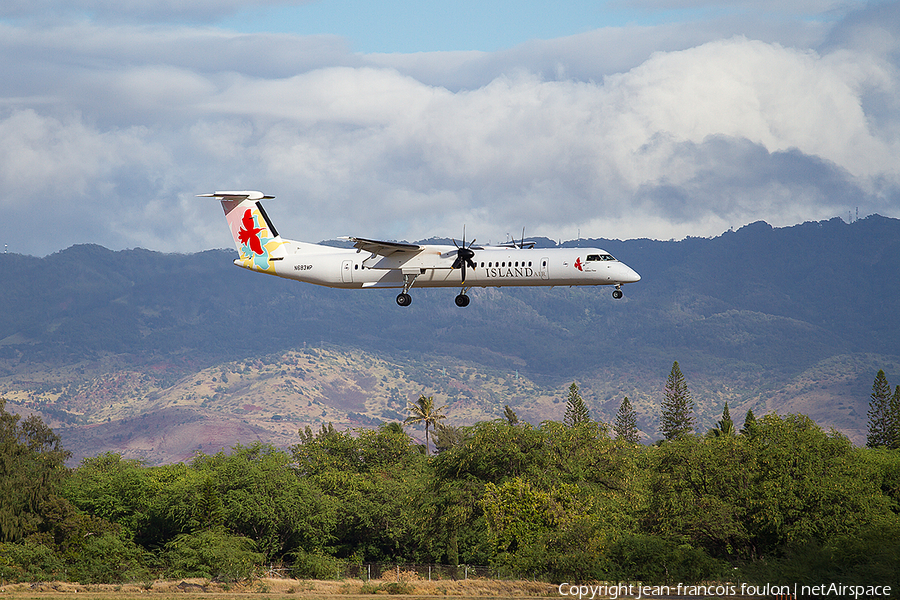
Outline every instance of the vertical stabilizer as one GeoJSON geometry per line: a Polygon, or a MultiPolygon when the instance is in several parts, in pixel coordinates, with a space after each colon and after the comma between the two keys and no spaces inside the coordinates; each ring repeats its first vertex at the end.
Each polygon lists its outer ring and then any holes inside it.
{"type": "Polygon", "coordinates": [[[259,200],[275,198],[256,191],[218,191],[211,194],[203,194],[199,197],[213,197],[220,200],[240,258],[237,263],[249,269],[267,272],[274,272],[274,262],[285,257],[285,242],[278,234],[259,200]]]}

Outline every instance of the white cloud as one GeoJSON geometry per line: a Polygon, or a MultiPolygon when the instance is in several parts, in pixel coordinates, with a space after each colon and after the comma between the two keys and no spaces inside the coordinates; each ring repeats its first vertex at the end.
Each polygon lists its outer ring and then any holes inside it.
{"type": "Polygon", "coordinates": [[[149,158],[151,154],[160,154],[153,144],[141,138],[147,133],[139,128],[109,132],[95,131],[77,118],[62,121],[41,115],[30,109],[13,112],[0,122],[0,186],[5,191],[0,200],[7,207],[25,198],[36,196],[88,196],[109,186],[111,175],[125,164],[149,158]]]}
{"type": "Polygon", "coordinates": [[[769,151],[780,151],[792,148],[835,162],[855,175],[872,175],[890,168],[893,157],[885,143],[871,133],[859,99],[867,88],[887,85],[886,74],[867,57],[840,52],[822,57],[811,51],[801,51],[744,39],[707,43],[687,51],[658,54],[636,69],[607,79],[604,87],[611,101],[609,120],[621,122],[619,130],[631,129],[626,145],[631,150],[658,134],[672,135],[679,140],[698,142],[713,134],[744,138],[762,145],[769,151]]]}
{"type": "Polygon", "coordinates": [[[256,188],[279,196],[269,211],[284,235],[312,241],[344,234],[411,239],[460,234],[463,225],[482,242],[497,241],[525,226],[535,236],[673,237],[712,234],[761,218],[777,226],[845,214],[850,208],[900,217],[898,142],[896,44],[861,45],[862,33],[876,24],[883,37],[899,38],[881,19],[855,13],[819,50],[740,36],[723,38],[673,26],[624,28],[529,44],[501,53],[360,56],[335,37],[231,34],[210,29],[97,25],[87,22],[53,28],[0,25],[0,74],[8,84],[0,96],[0,203],[13,219],[0,230],[0,241],[19,251],[43,254],[77,242],[189,251],[230,245],[218,208],[192,195],[224,188],[256,188]],[[618,43],[627,59],[601,59],[618,43]]]}

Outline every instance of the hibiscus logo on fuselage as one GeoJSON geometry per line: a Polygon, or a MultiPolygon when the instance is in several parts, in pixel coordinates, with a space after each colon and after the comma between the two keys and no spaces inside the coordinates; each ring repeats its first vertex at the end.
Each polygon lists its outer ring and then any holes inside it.
{"type": "Polygon", "coordinates": [[[575,262],[574,264],[575,268],[579,270],[580,271],[584,271],[584,265],[582,262],[580,257],[578,257],[575,262]]]}

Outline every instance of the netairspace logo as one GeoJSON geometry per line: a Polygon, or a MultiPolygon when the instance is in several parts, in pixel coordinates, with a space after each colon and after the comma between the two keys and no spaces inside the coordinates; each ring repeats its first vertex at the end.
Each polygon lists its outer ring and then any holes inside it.
{"type": "Polygon", "coordinates": [[[735,596],[791,596],[795,599],[799,596],[829,596],[853,598],[857,600],[861,597],[887,597],[891,595],[891,586],[846,585],[838,583],[815,585],[757,585],[743,584],[739,586],[732,584],[711,585],[707,586],[678,584],[674,586],[598,585],[571,584],[567,582],[559,585],[558,595],[576,597],[580,600],[593,600],[597,598],[607,598],[614,600],[621,598],[633,598],[637,600],[651,596],[716,596],[720,597],[735,596]]]}

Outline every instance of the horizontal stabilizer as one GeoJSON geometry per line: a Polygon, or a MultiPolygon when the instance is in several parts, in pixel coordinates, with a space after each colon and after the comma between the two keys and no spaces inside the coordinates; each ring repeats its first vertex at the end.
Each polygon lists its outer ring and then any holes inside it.
{"type": "Polygon", "coordinates": [[[218,191],[208,194],[200,194],[196,197],[208,197],[220,199],[251,200],[274,199],[274,196],[266,195],[258,191],[251,191],[218,191]]]}

